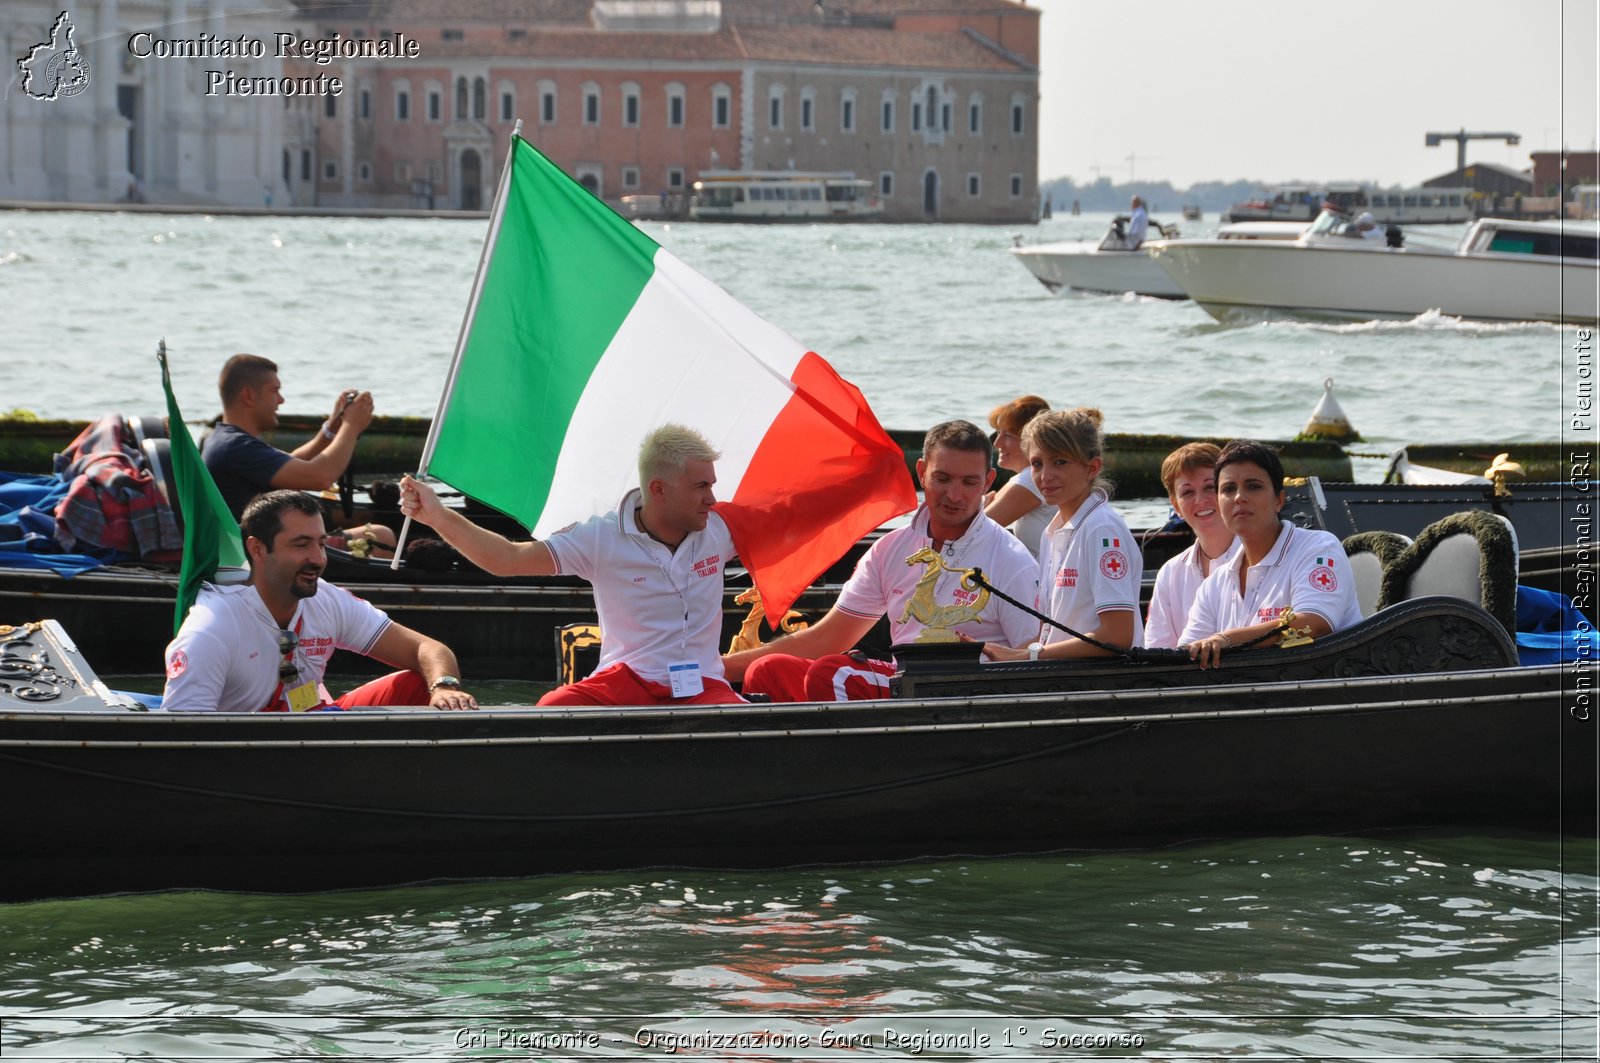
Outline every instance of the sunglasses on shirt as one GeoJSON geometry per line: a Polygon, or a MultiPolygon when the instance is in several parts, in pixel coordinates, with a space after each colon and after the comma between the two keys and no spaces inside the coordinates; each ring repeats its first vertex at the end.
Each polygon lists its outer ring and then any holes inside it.
{"type": "Polygon", "coordinates": [[[278,670],[280,681],[287,685],[299,680],[299,672],[292,656],[298,644],[298,636],[295,631],[288,629],[280,629],[277,633],[278,648],[282,657],[278,670]]]}

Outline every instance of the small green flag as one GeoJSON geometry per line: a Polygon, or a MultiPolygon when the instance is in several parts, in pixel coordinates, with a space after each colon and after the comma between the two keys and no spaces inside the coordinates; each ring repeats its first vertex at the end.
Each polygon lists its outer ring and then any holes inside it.
{"type": "Polygon", "coordinates": [[[204,464],[184,421],[172,389],[165,345],[163,340],[157,353],[168,412],[170,453],[178,496],[174,501],[183,523],[184,550],[174,620],[174,633],[178,630],[198,596],[202,581],[214,580],[219,567],[245,568],[247,561],[238,526],[204,464]]]}

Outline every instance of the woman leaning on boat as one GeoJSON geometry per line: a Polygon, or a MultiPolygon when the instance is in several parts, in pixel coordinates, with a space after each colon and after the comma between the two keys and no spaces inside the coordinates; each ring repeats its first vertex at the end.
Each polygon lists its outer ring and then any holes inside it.
{"type": "Polygon", "coordinates": [[[1106,656],[1142,644],[1142,622],[1138,608],[1143,557],[1123,518],[1109,505],[1109,484],[1100,475],[1103,465],[1102,413],[1097,409],[1080,407],[1040,413],[1026,424],[1021,437],[1037,489],[1057,509],[1040,542],[1039,609],[1058,623],[1044,624],[1038,641],[1024,649],[985,644],[984,654],[995,661],[1106,656]],[[1066,634],[1067,627],[1094,642],[1066,634]]]}
{"type": "Polygon", "coordinates": [[[1271,448],[1252,440],[1234,440],[1224,447],[1215,464],[1217,498],[1223,521],[1240,542],[1239,550],[1230,559],[1216,566],[1197,590],[1180,643],[1203,668],[1218,665],[1224,650],[1251,645],[1270,646],[1279,644],[1278,632],[1285,609],[1293,609],[1292,626],[1315,638],[1360,622],[1361,616],[1348,560],[1338,539],[1328,532],[1300,528],[1278,517],[1284,503],[1282,462],[1271,448]]]}

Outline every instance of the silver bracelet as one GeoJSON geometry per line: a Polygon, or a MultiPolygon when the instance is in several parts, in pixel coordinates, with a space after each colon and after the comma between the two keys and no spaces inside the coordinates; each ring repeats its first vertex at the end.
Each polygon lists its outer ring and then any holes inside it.
{"type": "Polygon", "coordinates": [[[325,421],[320,428],[321,434],[326,440],[331,441],[336,438],[336,433],[330,430],[329,421],[325,421]]]}

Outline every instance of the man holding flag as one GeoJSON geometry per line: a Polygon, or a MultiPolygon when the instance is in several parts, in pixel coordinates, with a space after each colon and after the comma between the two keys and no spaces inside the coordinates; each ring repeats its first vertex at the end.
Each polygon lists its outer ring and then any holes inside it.
{"type": "Polygon", "coordinates": [[[736,551],[727,525],[713,509],[717,451],[695,430],[669,423],[648,434],[639,449],[639,486],[623,496],[616,511],[558,530],[543,541],[512,542],[443,506],[431,488],[407,476],[402,482],[402,512],[430,526],[473,563],[495,575],[578,575],[593,584],[602,633],[602,656],[595,674],[543,696],[539,705],[637,705],[737,703],[743,701],[725,681],[719,653],[725,566],[736,551]]]}

